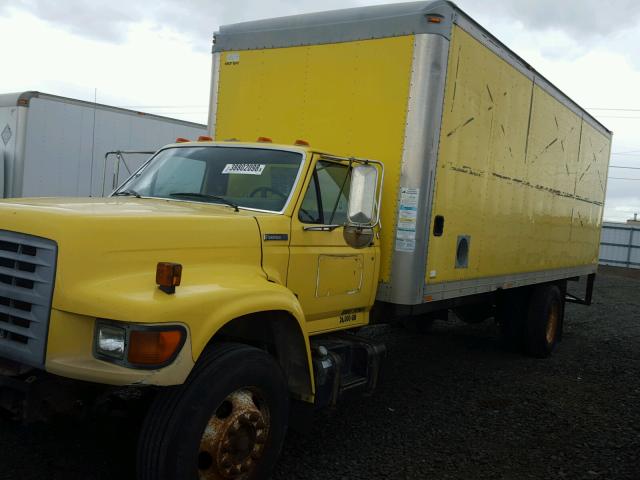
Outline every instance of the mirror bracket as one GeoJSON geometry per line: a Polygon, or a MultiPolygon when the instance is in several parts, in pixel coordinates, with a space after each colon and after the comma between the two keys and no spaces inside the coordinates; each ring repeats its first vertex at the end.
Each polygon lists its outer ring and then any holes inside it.
{"type": "MultiPolygon", "coordinates": [[[[363,248],[372,244],[377,231],[379,236],[380,225],[380,211],[382,199],[382,187],[384,183],[384,166],[382,162],[374,160],[351,157],[346,158],[323,154],[322,159],[341,163],[348,162],[351,170],[351,184],[347,217],[347,222],[344,227],[343,234],[345,241],[354,248],[363,248]],[[359,166],[366,166],[368,171],[355,181],[360,184],[354,184],[355,170],[359,166]],[[359,201],[359,205],[351,205],[354,201],[359,201]],[[357,214],[365,221],[358,221],[357,214]],[[353,214],[359,206],[360,210],[353,214]],[[376,178],[373,182],[371,177],[376,178]],[[375,170],[375,174],[370,173],[375,170]]],[[[305,227],[305,230],[326,231],[330,226],[305,227]]]]}

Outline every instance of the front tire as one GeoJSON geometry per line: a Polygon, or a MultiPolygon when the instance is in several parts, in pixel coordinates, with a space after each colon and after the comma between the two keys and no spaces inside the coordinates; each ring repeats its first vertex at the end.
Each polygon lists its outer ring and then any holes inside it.
{"type": "Polygon", "coordinates": [[[202,355],[185,384],[167,389],[159,394],[146,417],[139,440],[137,465],[139,480],[256,480],[268,477],[279,456],[287,429],[289,402],[286,380],[277,362],[267,353],[256,348],[240,344],[212,344],[202,355]]]}

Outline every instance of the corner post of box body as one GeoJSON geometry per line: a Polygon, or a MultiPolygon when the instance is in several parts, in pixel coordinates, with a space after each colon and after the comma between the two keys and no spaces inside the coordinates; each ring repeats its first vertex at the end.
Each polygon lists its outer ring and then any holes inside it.
{"type": "Polygon", "coordinates": [[[217,112],[218,104],[219,84],[220,70],[221,53],[214,51],[212,54],[211,87],[210,92],[210,98],[208,118],[208,128],[209,134],[215,141],[216,137],[217,112]]]}
{"type": "Polygon", "coordinates": [[[405,137],[402,158],[401,176],[397,201],[396,223],[393,227],[394,239],[390,281],[389,287],[381,300],[397,304],[411,305],[423,303],[423,288],[425,281],[428,242],[431,218],[431,210],[440,135],[440,130],[444,100],[449,51],[449,40],[441,35],[429,34],[415,34],[413,59],[406,118],[405,137]],[[400,210],[408,205],[402,203],[415,203],[415,232],[398,232],[400,210]]]}

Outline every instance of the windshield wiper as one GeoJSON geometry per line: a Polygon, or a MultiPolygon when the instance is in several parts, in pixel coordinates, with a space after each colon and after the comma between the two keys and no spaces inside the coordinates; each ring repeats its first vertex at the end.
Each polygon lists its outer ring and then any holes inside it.
{"type": "Polygon", "coordinates": [[[113,196],[134,196],[137,198],[142,198],[140,194],[134,190],[130,189],[120,191],[113,194],[113,196]]]}
{"type": "Polygon", "coordinates": [[[217,200],[233,208],[237,213],[239,210],[238,206],[232,202],[221,196],[201,193],[195,192],[173,192],[168,194],[170,195],[168,196],[183,197],[206,198],[207,199],[217,200]]]}

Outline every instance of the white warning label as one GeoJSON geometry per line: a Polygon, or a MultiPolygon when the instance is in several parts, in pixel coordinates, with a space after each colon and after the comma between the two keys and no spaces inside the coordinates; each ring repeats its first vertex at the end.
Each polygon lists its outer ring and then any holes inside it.
{"type": "Polygon", "coordinates": [[[261,175],[264,170],[266,166],[265,164],[226,164],[223,170],[222,169],[222,174],[236,174],[257,175],[261,175]]]}
{"type": "Polygon", "coordinates": [[[419,193],[419,188],[410,188],[402,187],[398,212],[396,234],[395,250],[403,252],[415,252],[416,234],[417,212],[419,193]]]}

